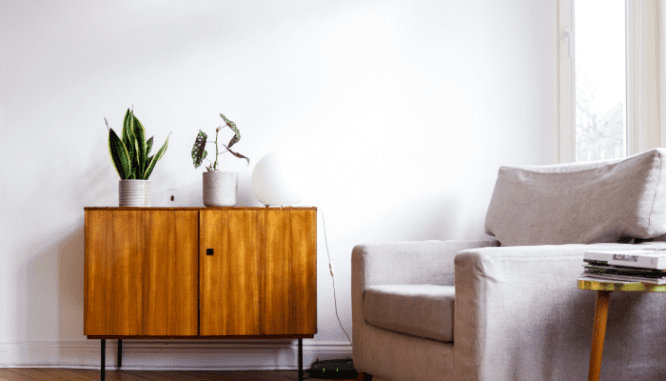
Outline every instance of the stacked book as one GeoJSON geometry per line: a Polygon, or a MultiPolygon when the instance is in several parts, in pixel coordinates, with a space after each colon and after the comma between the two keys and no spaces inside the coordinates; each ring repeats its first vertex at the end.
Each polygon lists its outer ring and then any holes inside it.
{"type": "Polygon", "coordinates": [[[582,276],[594,280],[599,280],[617,282],[640,282],[660,285],[666,283],[666,248],[646,248],[637,250],[619,250],[611,251],[599,250],[597,251],[593,250],[585,252],[584,257],[584,271],[582,276]]]}

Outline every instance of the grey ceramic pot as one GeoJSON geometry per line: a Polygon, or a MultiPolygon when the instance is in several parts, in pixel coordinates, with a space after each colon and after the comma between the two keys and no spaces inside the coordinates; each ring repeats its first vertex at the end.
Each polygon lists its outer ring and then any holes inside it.
{"type": "Polygon", "coordinates": [[[235,206],[237,202],[238,174],[237,172],[203,172],[203,202],[205,206],[212,207],[235,206]]]}

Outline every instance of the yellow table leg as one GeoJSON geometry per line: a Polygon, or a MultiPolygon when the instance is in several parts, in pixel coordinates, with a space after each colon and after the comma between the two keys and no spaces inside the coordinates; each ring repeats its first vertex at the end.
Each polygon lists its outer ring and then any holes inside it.
{"type": "Polygon", "coordinates": [[[608,308],[610,291],[597,291],[595,303],[595,311],[593,327],[592,342],[590,365],[588,377],[588,381],[598,381],[601,367],[602,358],[605,334],[608,308]]]}

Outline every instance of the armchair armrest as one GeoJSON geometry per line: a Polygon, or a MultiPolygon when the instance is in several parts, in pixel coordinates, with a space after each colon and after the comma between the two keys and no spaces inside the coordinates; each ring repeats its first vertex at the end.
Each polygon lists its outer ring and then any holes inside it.
{"type": "Polygon", "coordinates": [[[453,260],[455,256],[459,251],[467,249],[499,245],[498,241],[493,240],[475,241],[451,241],[442,241],[398,242],[369,245],[359,245],[354,248],[352,254],[352,278],[361,280],[361,291],[372,285],[403,284],[424,284],[453,285],[453,277],[454,273],[453,260]]]}
{"type": "Polygon", "coordinates": [[[495,247],[461,251],[455,258],[454,364],[454,378],[462,380],[534,380],[538,379],[577,380],[585,377],[589,360],[594,293],[577,289],[577,279],[582,273],[583,255],[592,245],[596,249],[627,248],[627,244],[578,245],[495,247]]]}

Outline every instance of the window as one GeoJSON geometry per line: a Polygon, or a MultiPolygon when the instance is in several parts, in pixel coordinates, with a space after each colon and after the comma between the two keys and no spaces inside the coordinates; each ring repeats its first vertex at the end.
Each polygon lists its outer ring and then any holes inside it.
{"type": "Polygon", "coordinates": [[[658,146],[665,146],[666,136],[661,117],[663,108],[661,90],[664,86],[663,52],[659,45],[662,26],[663,0],[559,0],[558,23],[559,27],[558,124],[558,163],[625,157],[658,146]]]}
{"type": "Polygon", "coordinates": [[[575,161],[585,161],[619,158],[626,156],[627,141],[626,126],[626,109],[625,0],[574,0],[574,29],[576,33],[575,50],[575,161]]]}

